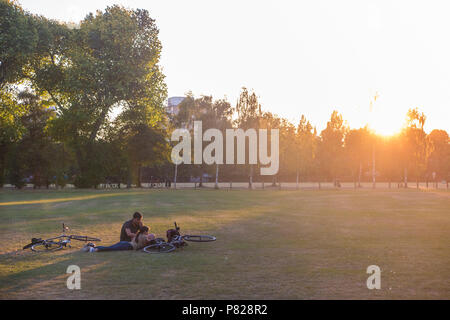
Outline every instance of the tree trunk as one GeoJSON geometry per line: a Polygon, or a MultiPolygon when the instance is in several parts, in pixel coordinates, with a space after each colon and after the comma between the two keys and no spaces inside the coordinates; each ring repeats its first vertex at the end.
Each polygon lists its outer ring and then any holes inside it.
{"type": "Polygon", "coordinates": [[[215,184],[215,189],[219,189],[218,182],[219,169],[219,165],[217,163],[216,165],[216,169],[215,184]]]}
{"type": "Polygon", "coordinates": [[[126,187],[127,189],[131,188],[131,182],[132,184],[131,180],[132,180],[131,174],[132,176],[131,171],[132,170],[128,169],[127,183],[127,187],[126,187]]]}
{"type": "Polygon", "coordinates": [[[137,187],[140,188],[141,188],[141,166],[142,165],[138,164],[137,181],[137,187]]]}
{"type": "Polygon", "coordinates": [[[404,188],[407,188],[408,186],[408,180],[407,173],[407,169],[405,166],[404,171],[404,188]]]}
{"type": "Polygon", "coordinates": [[[359,164],[359,168],[358,183],[358,188],[361,188],[361,181],[362,167],[361,160],[359,164]]]}
{"type": "Polygon", "coordinates": [[[101,126],[105,120],[110,108],[109,106],[103,106],[103,108],[100,115],[96,120],[94,123],[93,129],[89,137],[89,142],[87,143],[91,144],[94,141],[101,126]]]}
{"type": "Polygon", "coordinates": [[[5,146],[4,148],[0,147],[0,188],[2,188],[5,181],[6,162],[6,152],[7,148],[5,146]]]}
{"type": "Polygon", "coordinates": [[[296,178],[296,188],[298,191],[299,187],[299,173],[297,169],[296,178]]]}
{"type": "Polygon", "coordinates": [[[373,155],[372,163],[373,161],[372,170],[372,177],[373,187],[375,190],[376,184],[376,175],[375,158],[375,148],[373,145],[373,152],[372,157],[373,155]]]}
{"type": "Polygon", "coordinates": [[[249,184],[248,188],[251,189],[252,189],[253,185],[252,187],[253,179],[252,181],[253,175],[253,165],[250,165],[250,171],[249,180],[249,184]]]}
{"type": "Polygon", "coordinates": [[[177,187],[177,169],[178,165],[176,163],[175,167],[174,180],[174,189],[178,188],[177,187]]]}

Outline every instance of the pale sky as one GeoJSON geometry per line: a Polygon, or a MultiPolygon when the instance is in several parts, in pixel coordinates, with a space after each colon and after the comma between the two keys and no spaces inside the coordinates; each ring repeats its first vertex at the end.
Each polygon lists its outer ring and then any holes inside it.
{"type": "Polygon", "coordinates": [[[190,90],[197,96],[211,94],[215,98],[227,97],[234,106],[242,86],[256,90],[263,108],[297,123],[303,113],[319,130],[323,129],[333,109],[337,109],[353,128],[363,126],[370,120],[371,125],[378,133],[389,134],[399,130],[409,107],[417,107],[427,115],[426,130],[443,129],[450,133],[450,1],[394,1],[332,1],[278,1],[229,0],[225,1],[205,0],[94,0],[18,0],[27,11],[63,21],[78,22],[88,13],[112,4],[121,4],[127,8],[147,8],[160,29],[160,37],[163,47],[161,63],[171,97],[183,95],[190,90]],[[377,91],[379,95],[372,116],[369,112],[370,101],[377,91]]]}

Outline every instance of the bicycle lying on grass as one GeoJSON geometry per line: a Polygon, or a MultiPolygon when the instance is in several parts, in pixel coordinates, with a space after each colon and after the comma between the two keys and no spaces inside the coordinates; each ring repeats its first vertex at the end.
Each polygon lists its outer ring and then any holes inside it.
{"type": "Polygon", "coordinates": [[[180,235],[180,228],[174,221],[175,229],[171,229],[167,231],[167,243],[164,239],[160,238],[155,239],[153,244],[150,245],[143,248],[143,251],[149,253],[168,253],[173,251],[177,248],[183,247],[188,245],[185,241],[196,242],[208,242],[215,241],[216,237],[208,235],[180,235]]]}
{"type": "Polygon", "coordinates": [[[62,235],[44,240],[39,238],[32,238],[31,243],[23,247],[24,250],[29,248],[33,251],[38,252],[45,252],[56,251],[62,249],[63,247],[67,247],[71,248],[71,240],[75,240],[87,242],[92,242],[101,241],[101,239],[87,236],[73,235],[67,235],[64,233],[70,229],[63,222],[62,227],[62,235]]]}

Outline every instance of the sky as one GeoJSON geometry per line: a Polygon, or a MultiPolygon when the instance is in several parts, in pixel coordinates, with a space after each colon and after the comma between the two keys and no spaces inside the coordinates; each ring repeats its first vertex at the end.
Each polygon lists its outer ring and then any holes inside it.
{"type": "Polygon", "coordinates": [[[303,113],[319,131],[324,128],[333,110],[338,110],[353,129],[368,125],[378,133],[388,135],[398,132],[404,123],[407,110],[416,107],[427,116],[425,130],[443,129],[450,133],[450,18],[450,1],[405,1],[363,0],[349,1],[317,0],[313,1],[193,0],[76,0],[18,0],[22,7],[31,12],[62,21],[80,22],[87,13],[105,9],[107,5],[118,4],[128,8],[146,8],[157,22],[163,47],[161,63],[168,87],[169,96],[181,96],[190,91],[196,96],[211,95],[216,99],[225,98],[234,106],[243,86],[256,92],[263,109],[284,117],[296,124],[303,113]],[[369,107],[374,95],[378,95],[371,112],[369,107]]]}

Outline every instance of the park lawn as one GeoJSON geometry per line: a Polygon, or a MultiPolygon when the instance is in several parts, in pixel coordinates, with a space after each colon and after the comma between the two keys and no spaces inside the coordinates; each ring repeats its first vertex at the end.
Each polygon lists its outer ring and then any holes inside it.
{"type": "Polygon", "coordinates": [[[0,299],[306,299],[450,299],[450,195],[449,191],[385,190],[309,190],[289,191],[267,190],[252,191],[244,190],[144,190],[0,191],[0,299]],[[82,245],[52,253],[38,253],[20,250],[33,237],[47,237],[59,235],[62,221],[69,225],[73,233],[98,237],[107,245],[117,242],[121,225],[136,209],[144,214],[144,222],[159,237],[177,221],[184,233],[214,234],[218,241],[210,243],[190,243],[188,247],[169,254],[152,255],[136,251],[91,253],[83,253],[78,250],[82,245]],[[74,264],[81,268],[81,290],[68,290],[66,286],[66,268],[74,264]],[[368,290],[366,285],[368,265],[378,265],[381,269],[381,290],[368,290]]]}

